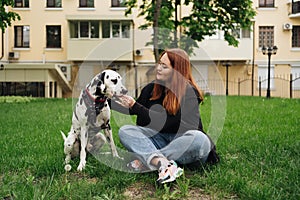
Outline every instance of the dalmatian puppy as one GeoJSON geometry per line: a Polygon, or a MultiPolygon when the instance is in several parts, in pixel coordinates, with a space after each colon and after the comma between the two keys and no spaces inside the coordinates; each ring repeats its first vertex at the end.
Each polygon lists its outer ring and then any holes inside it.
{"type": "Polygon", "coordinates": [[[65,170],[67,171],[71,170],[70,161],[73,157],[80,156],[80,162],[77,168],[78,171],[82,171],[85,167],[86,163],[86,157],[87,151],[92,153],[100,149],[106,141],[109,143],[113,156],[120,158],[115,147],[110,124],[110,109],[108,99],[115,97],[121,96],[127,93],[127,89],[123,85],[121,81],[122,79],[118,73],[112,70],[105,70],[96,75],[81,93],[77,103],[73,112],[71,129],[67,136],[61,131],[62,136],[64,140],[64,152],[66,156],[65,161],[65,170]],[[104,135],[99,131],[103,130],[104,135]]]}

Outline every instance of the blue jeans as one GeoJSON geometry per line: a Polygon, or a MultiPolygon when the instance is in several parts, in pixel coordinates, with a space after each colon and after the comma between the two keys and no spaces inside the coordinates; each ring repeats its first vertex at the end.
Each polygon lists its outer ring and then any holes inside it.
{"type": "Polygon", "coordinates": [[[200,131],[196,130],[192,130],[188,131],[183,134],[158,133],[157,131],[147,128],[139,126],[129,125],[125,125],[119,129],[119,133],[120,141],[129,152],[134,152],[139,159],[148,167],[154,171],[157,167],[151,165],[151,160],[155,157],[164,157],[169,160],[173,160],[180,164],[187,164],[192,163],[198,161],[205,163],[206,160],[211,149],[211,144],[209,138],[205,134],[200,131]]]}

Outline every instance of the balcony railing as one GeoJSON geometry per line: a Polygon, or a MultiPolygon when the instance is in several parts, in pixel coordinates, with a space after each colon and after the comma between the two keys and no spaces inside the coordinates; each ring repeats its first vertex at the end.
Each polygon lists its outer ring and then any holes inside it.
{"type": "Polygon", "coordinates": [[[296,14],[300,13],[300,1],[295,1],[297,2],[292,1],[292,14],[296,14]]]}

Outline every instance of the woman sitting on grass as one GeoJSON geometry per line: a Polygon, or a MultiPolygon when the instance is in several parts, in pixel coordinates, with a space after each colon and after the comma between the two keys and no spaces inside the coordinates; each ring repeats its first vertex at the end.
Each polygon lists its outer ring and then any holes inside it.
{"type": "Polygon", "coordinates": [[[137,155],[137,159],[130,162],[127,166],[136,171],[143,171],[145,168],[153,170],[158,170],[159,174],[158,183],[164,183],[173,181],[183,173],[183,169],[178,166],[177,163],[181,165],[199,163],[215,163],[219,160],[214,144],[208,136],[204,133],[200,116],[199,105],[203,99],[202,93],[196,84],[191,73],[191,65],[187,53],[180,49],[170,49],[163,52],[160,57],[160,60],[156,68],[156,80],[144,87],[141,92],[141,94],[136,101],[131,96],[125,95],[120,97],[118,103],[128,109],[131,115],[137,115],[137,125],[126,125],[120,128],[119,133],[120,141],[128,151],[133,152],[137,155]]]}

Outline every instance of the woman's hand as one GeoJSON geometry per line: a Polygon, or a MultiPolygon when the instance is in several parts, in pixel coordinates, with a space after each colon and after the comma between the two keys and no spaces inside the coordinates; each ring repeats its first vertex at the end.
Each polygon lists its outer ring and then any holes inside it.
{"type": "Polygon", "coordinates": [[[126,108],[130,108],[134,105],[136,101],[130,96],[126,95],[121,95],[123,96],[119,96],[117,101],[116,102],[120,104],[122,106],[126,108]]]}

